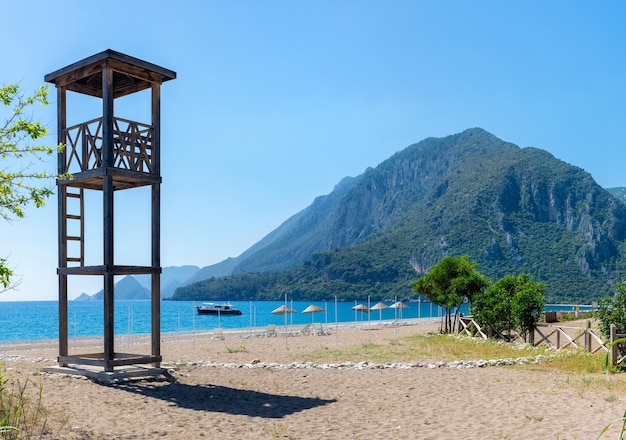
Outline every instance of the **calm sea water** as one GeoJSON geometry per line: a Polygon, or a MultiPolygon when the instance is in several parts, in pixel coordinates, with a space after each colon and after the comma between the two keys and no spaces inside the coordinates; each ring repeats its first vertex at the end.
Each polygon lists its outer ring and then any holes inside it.
{"type": "MultiPolygon", "coordinates": [[[[208,330],[220,326],[226,329],[246,329],[252,327],[264,327],[270,324],[284,325],[285,316],[272,314],[271,311],[284,304],[284,301],[231,302],[244,313],[239,316],[227,316],[197,315],[195,308],[201,302],[173,301],[161,301],[161,332],[170,332],[208,330]]],[[[58,301],[29,301],[27,302],[0,302],[0,340],[32,340],[52,338],[58,338],[58,301]]],[[[304,324],[312,321],[326,323],[368,320],[368,314],[354,311],[355,302],[338,302],[335,308],[335,301],[323,302],[287,302],[297,313],[287,315],[287,324],[304,324]],[[311,304],[316,304],[326,310],[313,315],[300,313],[311,304]]],[[[103,301],[69,301],[68,306],[68,336],[95,336],[103,334],[103,301]]],[[[115,301],[115,335],[130,334],[145,334],[151,332],[150,301],[115,301]]],[[[427,303],[406,303],[410,308],[401,310],[402,318],[418,318],[418,311],[421,317],[438,316],[438,308],[427,303]]],[[[400,309],[385,309],[381,311],[373,311],[369,318],[373,321],[379,320],[388,321],[400,316],[400,309]]]]}
{"type": "MultiPolygon", "coordinates": [[[[247,329],[251,327],[264,327],[270,324],[284,325],[285,316],[272,314],[271,311],[285,303],[281,301],[231,302],[244,313],[239,316],[225,316],[197,315],[195,309],[199,302],[170,301],[161,301],[161,332],[180,332],[212,329],[220,326],[226,329],[247,329]]],[[[439,308],[429,303],[407,303],[408,309],[388,309],[372,311],[370,315],[352,310],[356,302],[292,302],[287,304],[298,312],[287,315],[287,323],[296,325],[314,322],[327,323],[361,321],[390,321],[398,318],[409,319],[441,316],[439,308]],[[311,304],[316,304],[326,310],[313,315],[300,313],[311,304]]],[[[17,340],[32,340],[58,338],[58,301],[30,301],[28,302],[0,302],[0,340],[6,341],[17,340]]],[[[78,336],[97,336],[103,334],[103,301],[69,301],[68,306],[68,332],[70,337],[78,336]]],[[[115,301],[115,335],[151,333],[150,301],[115,301]]],[[[550,306],[549,310],[575,310],[575,305],[550,306]]],[[[466,307],[462,306],[461,312],[466,313],[466,307]]],[[[367,305],[367,300],[361,303],[367,305]]]]}

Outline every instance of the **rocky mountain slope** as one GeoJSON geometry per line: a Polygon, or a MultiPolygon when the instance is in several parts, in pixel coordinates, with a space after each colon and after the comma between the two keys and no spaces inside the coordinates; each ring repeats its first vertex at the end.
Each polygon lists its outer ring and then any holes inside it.
{"type": "Polygon", "coordinates": [[[178,289],[175,298],[183,299],[222,296],[235,300],[240,296],[279,297],[285,291],[302,297],[333,296],[345,297],[370,291],[378,296],[410,295],[410,282],[446,255],[467,254],[481,265],[478,269],[494,279],[509,273],[525,272],[546,283],[549,300],[575,302],[610,293],[613,283],[620,279],[624,266],[624,240],[626,233],[626,206],[597,184],[584,170],[562,162],[543,150],[519,147],[501,140],[481,129],[470,129],[458,134],[442,138],[428,138],[397,153],[376,167],[355,178],[344,179],[331,194],[316,199],[312,205],[294,216],[239,257],[229,262],[233,276],[197,283],[178,289]],[[250,285],[250,278],[254,278],[258,286],[250,285]]]}

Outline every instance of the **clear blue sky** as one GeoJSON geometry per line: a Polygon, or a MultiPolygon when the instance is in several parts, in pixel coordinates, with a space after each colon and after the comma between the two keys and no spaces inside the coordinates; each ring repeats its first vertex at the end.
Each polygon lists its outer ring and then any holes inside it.
{"type": "MultiPolygon", "coordinates": [[[[191,264],[203,267],[240,254],[289,217],[310,204],[316,196],[329,193],[344,176],[356,176],[400,150],[427,137],[450,135],[477,126],[521,147],[536,146],[587,171],[604,187],[626,186],[623,170],[626,159],[626,3],[619,1],[364,1],[155,1],[111,0],[107,2],[0,0],[2,53],[0,84],[19,82],[27,92],[43,82],[43,75],[108,48],[175,70],[179,77],[162,88],[162,266],[191,264]]],[[[53,197],[43,209],[28,209],[28,219],[0,224],[0,257],[7,257],[22,279],[19,291],[0,294],[0,300],[57,299],[56,201],[53,197]]],[[[116,259],[117,264],[148,264],[144,194],[118,197],[116,259]]],[[[70,277],[70,298],[101,289],[101,277],[70,277]]],[[[38,109],[35,116],[51,128],[50,144],[55,143],[55,108],[38,109]]],[[[89,231],[88,246],[99,265],[101,236],[97,226],[89,231]]],[[[83,120],[101,116],[85,106],[83,120]]],[[[97,204],[93,206],[95,221],[100,221],[97,204]]],[[[39,166],[54,169],[54,161],[39,166]]]]}

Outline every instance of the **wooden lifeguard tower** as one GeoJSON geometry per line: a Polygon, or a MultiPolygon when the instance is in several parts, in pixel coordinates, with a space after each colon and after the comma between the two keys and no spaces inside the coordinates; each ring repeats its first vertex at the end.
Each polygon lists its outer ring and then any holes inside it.
{"type": "Polygon", "coordinates": [[[160,117],[160,89],[163,82],[177,78],[175,72],[112,50],[106,50],[46,75],[45,81],[54,84],[57,90],[57,124],[58,142],[66,147],[58,156],[58,174],[71,173],[71,179],[57,181],[58,191],[58,267],[59,299],[59,366],[55,368],[86,375],[106,376],[161,373],[160,332],[160,117]],[[115,350],[114,315],[114,276],[149,274],[151,278],[151,354],[120,353],[115,350]],[[116,264],[114,250],[114,196],[117,191],[147,186],[151,187],[151,265],[141,266],[116,264]],[[68,277],[77,275],[101,276],[103,280],[104,352],[82,354],[70,354],[68,343],[68,277]],[[103,259],[101,264],[85,265],[85,192],[89,190],[100,192],[102,197],[103,259]],[[116,117],[114,107],[115,99],[144,90],[151,90],[151,121],[142,123],[116,117]],[[102,103],[102,116],[68,127],[67,96],[68,91],[100,98],[102,103]]]}

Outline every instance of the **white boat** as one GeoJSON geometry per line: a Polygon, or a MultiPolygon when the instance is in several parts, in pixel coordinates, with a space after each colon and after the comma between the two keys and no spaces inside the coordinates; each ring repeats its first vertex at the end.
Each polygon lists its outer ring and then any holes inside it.
{"type": "Polygon", "coordinates": [[[200,306],[196,306],[197,312],[200,315],[242,315],[241,311],[229,303],[220,304],[210,303],[204,303],[200,306]]]}

